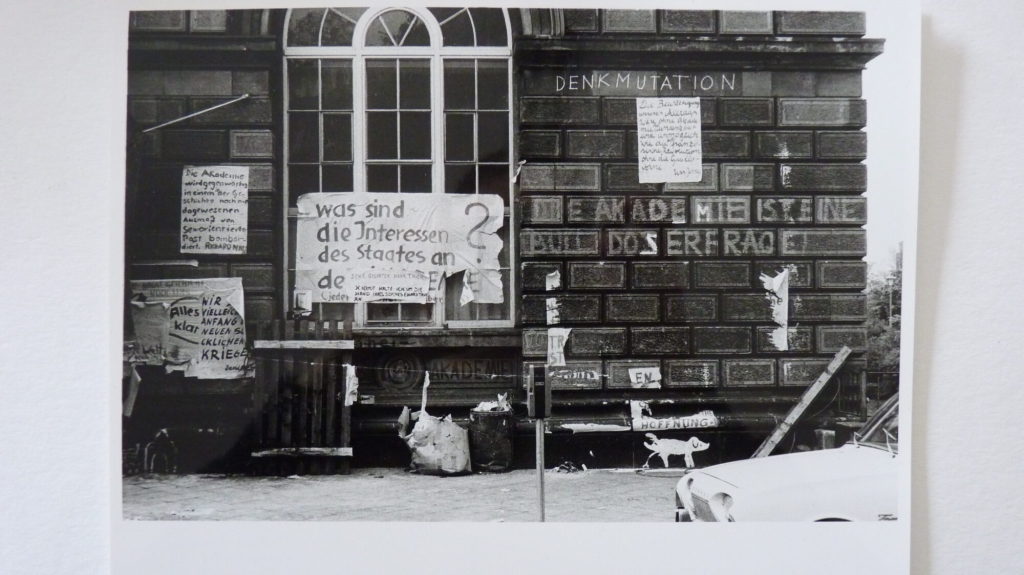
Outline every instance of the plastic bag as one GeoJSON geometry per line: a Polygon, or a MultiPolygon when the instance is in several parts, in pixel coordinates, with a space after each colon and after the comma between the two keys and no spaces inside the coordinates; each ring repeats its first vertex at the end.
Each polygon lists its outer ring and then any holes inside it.
{"type": "Polygon", "coordinates": [[[410,414],[409,407],[404,407],[398,421],[400,425],[399,435],[411,450],[411,462],[410,467],[412,471],[425,474],[450,475],[469,473],[471,469],[468,432],[452,421],[450,414],[442,419],[428,414],[425,409],[426,401],[426,389],[429,385],[429,373],[425,378],[421,411],[410,414]],[[405,434],[411,419],[416,421],[410,433],[405,434]]]}

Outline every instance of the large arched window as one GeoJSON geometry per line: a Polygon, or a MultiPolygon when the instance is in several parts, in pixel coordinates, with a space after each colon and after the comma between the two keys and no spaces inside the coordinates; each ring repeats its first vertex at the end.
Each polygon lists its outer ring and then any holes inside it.
{"type": "MultiPolygon", "coordinates": [[[[353,316],[357,326],[419,325],[428,327],[512,324],[510,257],[512,253],[510,178],[511,150],[510,29],[506,10],[493,8],[321,8],[289,10],[285,35],[286,151],[285,189],[288,195],[289,245],[293,245],[296,198],[305,193],[358,191],[400,193],[498,194],[506,200],[505,224],[501,231],[504,244],[500,257],[505,304],[460,303],[461,273],[448,279],[437,304],[321,304],[319,316],[329,318],[353,316]]],[[[294,287],[294,273],[290,271],[287,284],[294,287]]]]}

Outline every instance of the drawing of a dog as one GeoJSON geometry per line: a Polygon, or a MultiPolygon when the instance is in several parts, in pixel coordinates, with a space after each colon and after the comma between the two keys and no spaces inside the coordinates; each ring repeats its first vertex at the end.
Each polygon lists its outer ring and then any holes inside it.
{"type": "Polygon", "coordinates": [[[669,456],[674,455],[683,455],[686,468],[692,468],[695,464],[692,456],[693,452],[708,450],[709,444],[700,440],[696,437],[692,437],[685,441],[673,439],[660,439],[655,435],[651,433],[644,434],[651,441],[643,443],[645,447],[652,451],[642,468],[649,468],[649,463],[651,458],[657,455],[661,458],[666,468],[669,467],[669,456]]]}

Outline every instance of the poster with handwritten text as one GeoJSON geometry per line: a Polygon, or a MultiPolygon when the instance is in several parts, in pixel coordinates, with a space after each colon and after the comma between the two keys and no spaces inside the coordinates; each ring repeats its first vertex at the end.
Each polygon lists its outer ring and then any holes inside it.
{"type": "Polygon", "coordinates": [[[695,97],[674,98],[636,98],[636,105],[638,135],[639,183],[699,182],[702,178],[701,124],[700,99],[695,97]]]}
{"type": "Polygon", "coordinates": [[[247,250],[248,218],[248,194],[249,168],[245,166],[207,166],[203,167],[185,166],[182,173],[181,230],[181,253],[220,254],[245,254],[247,250]]]}

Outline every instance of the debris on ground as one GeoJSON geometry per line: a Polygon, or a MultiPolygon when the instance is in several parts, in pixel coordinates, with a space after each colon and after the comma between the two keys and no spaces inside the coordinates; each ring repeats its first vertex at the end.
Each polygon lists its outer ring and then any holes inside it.
{"type": "Polygon", "coordinates": [[[473,408],[473,411],[492,412],[498,412],[511,411],[511,407],[508,401],[508,393],[507,393],[497,395],[497,401],[483,401],[473,408]]]}
{"type": "Polygon", "coordinates": [[[562,473],[575,473],[584,470],[579,467],[574,463],[567,460],[562,463],[553,469],[555,472],[562,473]]]}

